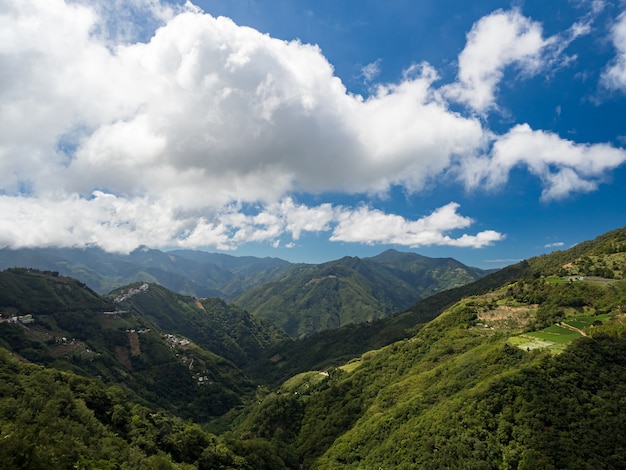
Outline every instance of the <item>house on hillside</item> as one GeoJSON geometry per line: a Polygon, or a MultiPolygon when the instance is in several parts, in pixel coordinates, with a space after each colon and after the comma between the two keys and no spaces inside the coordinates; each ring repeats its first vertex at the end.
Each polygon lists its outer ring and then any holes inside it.
{"type": "Polygon", "coordinates": [[[29,324],[34,322],[34,318],[32,314],[24,314],[26,315],[21,315],[17,317],[17,320],[22,323],[25,324],[29,324]]]}

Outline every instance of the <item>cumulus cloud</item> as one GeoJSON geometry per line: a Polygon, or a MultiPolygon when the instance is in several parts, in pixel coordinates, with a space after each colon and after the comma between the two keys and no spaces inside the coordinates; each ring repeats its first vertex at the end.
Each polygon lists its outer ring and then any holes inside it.
{"type": "Polygon", "coordinates": [[[165,201],[152,202],[144,198],[124,198],[96,191],[89,200],[75,196],[70,198],[39,200],[29,197],[0,196],[0,245],[16,248],[49,246],[72,247],[99,246],[105,250],[127,253],[139,246],[198,248],[210,247],[222,250],[231,250],[250,242],[268,242],[277,248],[284,239],[288,239],[286,246],[292,247],[303,233],[332,232],[331,240],[370,244],[389,243],[413,247],[435,245],[482,247],[502,239],[504,235],[491,231],[481,232],[475,235],[464,234],[455,239],[448,236],[448,232],[467,228],[474,221],[457,213],[458,204],[451,203],[416,221],[410,221],[398,216],[363,207],[356,209],[326,204],[311,207],[295,203],[290,197],[253,211],[243,211],[237,206],[224,207],[201,216],[193,212],[183,213],[165,201]]]}
{"type": "Polygon", "coordinates": [[[331,237],[332,241],[357,242],[371,244],[381,243],[402,245],[414,247],[440,245],[480,248],[491,244],[504,238],[503,234],[490,230],[484,231],[474,235],[464,234],[457,238],[453,238],[445,233],[455,230],[466,228],[473,223],[473,219],[458,214],[459,203],[451,203],[436,210],[430,215],[414,221],[407,220],[403,217],[364,207],[339,214],[338,224],[335,228],[331,237]]]}
{"type": "Polygon", "coordinates": [[[478,113],[483,113],[496,107],[496,92],[507,68],[514,68],[521,77],[529,77],[547,69],[570,62],[574,57],[565,56],[563,52],[572,41],[581,36],[589,33],[593,15],[571,26],[567,31],[555,36],[544,38],[541,24],[522,15],[518,9],[505,11],[499,10],[480,19],[467,35],[467,44],[458,57],[458,77],[456,82],[443,88],[443,92],[448,98],[467,105],[478,113]]]}
{"type": "Polygon", "coordinates": [[[28,181],[37,192],[62,189],[87,196],[96,188],[122,195],[167,195],[186,205],[224,204],[233,201],[273,201],[290,190],[317,191],[381,192],[394,183],[420,189],[426,181],[446,169],[454,155],[473,152],[484,135],[479,121],[450,112],[445,103],[433,97],[429,68],[399,84],[379,87],[376,95],[366,99],[349,94],[317,46],[277,40],[223,18],[214,18],[190,7],[169,19],[148,42],[123,43],[112,49],[91,34],[99,20],[94,11],[76,4],[29,2],[13,3],[3,17],[7,26],[2,67],[8,86],[3,88],[5,134],[4,162],[14,171],[4,173],[3,190],[16,192],[22,181],[28,181]],[[77,147],[72,153],[59,150],[58,142],[69,140],[77,147]]]}
{"type": "MultiPolygon", "coordinates": [[[[470,188],[504,184],[512,167],[524,164],[543,181],[545,200],[596,188],[605,172],[624,162],[624,152],[609,146],[577,144],[522,125],[499,137],[488,130],[477,117],[452,111],[447,100],[452,97],[479,110],[490,109],[504,67],[513,64],[530,74],[544,66],[547,39],[542,39],[541,26],[515,11],[495,13],[477,22],[459,59],[459,83],[437,89],[438,72],[427,62],[410,67],[398,83],[377,84],[371,96],[363,97],[349,93],[317,46],[275,39],[222,17],[214,18],[188,3],[177,8],[152,0],[113,1],[5,0],[0,8],[0,168],[0,244],[19,246],[96,244],[110,250],[127,251],[139,245],[232,248],[253,240],[277,243],[286,236],[290,245],[307,232],[330,232],[330,240],[417,246],[432,244],[480,247],[503,238],[495,231],[450,235],[471,225],[472,219],[459,215],[456,203],[437,209],[429,216],[414,221],[366,207],[349,208],[327,204],[311,207],[295,203],[289,193],[383,194],[395,185],[413,194],[440,178],[456,174],[470,188]],[[501,32],[506,35],[487,51],[488,40],[501,32]]],[[[379,62],[366,70],[373,80],[379,62]]]]}
{"type": "Polygon", "coordinates": [[[588,192],[596,189],[608,170],[614,169],[626,161],[626,152],[622,149],[615,148],[607,144],[579,144],[561,138],[554,133],[533,130],[526,123],[515,126],[507,133],[496,139],[489,155],[465,160],[461,170],[461,178],[469,188],[475,188],[483,185],[489,188],[500,187],[507,182],[511,169],[520,166],[526,167],[529,172],[540,178],[543,183],[542,200],[562,199],[574,192],[588,192]]]}
{"type": "Polygon", "coordinates": [[[467,44],[459,56],[458,63],[459,68],[458,81],[445,89],[446,96],[468,105],[480,113],[495,105],[495,92],[507,66],[514,64],[527,74],[531,75],[537,72],[542,66],[541,53],[546,44],[542,36],[542,28],[540,24],[525,17],[517,10],[495,12],[478,21],[467,35],[467,44]]]}
{"type": "Polygon", "coordinates": [[[626,12],[623,12],[618,18],[613,27],[611,34],[613,43],[616,50],[616,56],[613,62],[605,71],[602,76],[602,82],[604,86],[610,89],[626,92],[626,12]]]}

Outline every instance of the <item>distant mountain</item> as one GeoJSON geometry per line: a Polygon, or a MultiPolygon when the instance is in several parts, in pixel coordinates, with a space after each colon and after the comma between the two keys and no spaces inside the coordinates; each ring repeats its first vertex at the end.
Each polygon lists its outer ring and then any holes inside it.
{"type": "Polygon", "coordinates": [[[166,252],[142,247],[126,255],[106,252],[98,248],[73,249],[65,248],[50,248],[13,250],[6,248],[0,250],[0,268],[24,267],[55,271],[80,280],[100,294],[105,294],[119,287],[136,282],[157,283],[172,291],[201,298],[214,297],[236,302],[259,318],[271,321],[295,338],[348,324],[375,320],[405,309],[417,300],[447,289],[462,285],[484,276],[488,271],[469,267],[451,258],[437,259],[390,250],[371,258],[346,258],[321,264],[293,264],[277,258],[238,257],[222,254],[185,250],[166,252]]]}
{"type": "Polygon", "coordinates": [[[531,276],[533,271],[528,262],[524,261],[490,274],[472,283],[447,290],[418,301],[407,310],[372,322],[349,324],[335,329],[325,330],[303,338],[286,341],[270,349],[265,357],[248,367],[246,373],[257,380],[272,384],[280,383],[289,377],[304,371],[324,369],[342,364],[368,351],[378,349],[387,345],[410,338],[424,325],[436,318],[445,310],[464,297],[483,294],[508,283],[531,276]]]}
{"type": "Polygon", "coordinates": [[[412,337],[417,330],[463,298],[484,294],[512,283],[527,279],[554,276],[559,276],[565,279],[589,276],[618,280],[626,278],[626,227],[611,231],[592,240],[583,242],[567,250],[558,251],[519,262],[489,274],[473,282],[435,294],[418,301],[404,311],[371,323],[349,324],[336,329],[324,331],[296,341],[287,341],[271,350],[267,357],[261,360],[247,371],[254,377],[275,383],[299,372],[333,366],[344,362],[367,351],[375,349],[412,337]]]}
{"type": "Polygon", "coordinates": [[[281,327],[292,337],[303,337],[319,331],[337,328],[348,324],[374,321],[407,308],[416,301],[442,291],[469,283],[483,276],[488,272],[466,266],[451,258],[440,259],[424,257],[413,253],[405,253],[389,250],[375,257],[365,258],[348,257],[317,265],[297,265],[288,270],[277,280],[264,284],[245,292],[234,301],[256,316],[268,320],[281,327]]]}
{"type": "Polygon", "coordinates": [[[85,249],[69,248],[0,249],[0,269],[15,267],[23,267],[57,271],[61,274],[79,279],[100,294],[105,294],[118,287],[135,282],[155,282],[173,291],[198,297],[217,297],[231,299],[249,288],[271,280],[292,265],[288,262],[275,258],[238,257],[187,250],[178,250],[174,252],[164,252],[143,247],[128,254],[110,253],[94,247],[85,249]]]}

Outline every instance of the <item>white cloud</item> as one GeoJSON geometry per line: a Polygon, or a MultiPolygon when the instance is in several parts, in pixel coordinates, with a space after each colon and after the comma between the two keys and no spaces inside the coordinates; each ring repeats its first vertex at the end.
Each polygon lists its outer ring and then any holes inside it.
{"type": "Polygon", "coordinates": [[[552,243],[549,243],[544,245],[544,248],[556,248],[564,246],[564,243],[562,242],[556,242],[552,243]]]}
{"type": "MultiPolygon", "coordinates": [[[[296,191],[320,194],[324,192],[382,194],[396,184],[411,193],[456,172],[469,188],[504,184],[512,167],[524,164],[545,183],[544,199],[595,189],[604,172],[624,162],[624,152],[608,146],[576,144],[522,125],[501,136],[493,135],[478,118],[451,111],[445,98],[451,96],[482,110],[492,107],[504,67],[513,64],[528,74],[544,66],[541,55],[546,46],[539,25],[514,12],[495,12],[477,23],[459,60],[459,85],[437,90],[437,71],[426,62],[409,68],[399,83],[379,85],[371,97],[350,95],[317,46],[278,40],[223,18],[213,18],[190,4],[173,8],[154,0],[112,1],[4,0],[0,9],[0,171],[0,244],[16,246],[97,244],[108,250],[128,251],[139,245],[233,248],[249,241],[275,242],[290,236],[289,247],[305,233],[330,232],[332,240],[417,246],[432,244],[480,247],[501,239],[502,235],[493,231],[453,236],[449,233],[466,229],[473,221],[458,214],[456,203],[435,210],[432,215],[414,221],[368,208],[353,209],[325,204],[313,207],[296,204],[288,195],[296,191]],[[492,50],[486,48],[495,33],[504,33],[492,50]]],[[[375,61],[366,72],[373,78],[380,63],[375,61]]]]}
{"type": "Polygon", "coordinates": [[[451,203],[416,221],[409,221],[401,217],[362,207],[355,210],[349,208],[327,204],[311,207],[296,203],[289,197],[249,214],[242,212],[240,207],[233,206],[199,216],[195,212],[182,213],[164,201],[151,202],[144,198],[122,198],[96,191],[90,200],[78,197],[43,200],[27,197],[0,196],[0,245],[15,248],[46,246],[77,247],[96,245],[108,251],[128,252],[143,244],[155,247],[213,248],[223,250],[234,249],[248,242],[267,242],[277,247],[285,236],[292,239],[284,246],[293,247],[303,233],[332,232],[330,240],[372,244],[389,243],[410,246],[444,245],[455,246],[481,247],[502,239],[503,235],[491,231],[451,238],[445,233],[467,228],[473,220],[457,213],[458,204],[451,203]]]}
{"type": "Polygon", "coordinates": [[[174,198],[184,206],[276,200],[290,190],[313,191],[384,192],[393,184],[407,185],[415,191],[447,168],[453,156],[472,152],[481,144],[484,131],[478,121],[449,111],[445,103],[436,99],[431,88],[433,76],[428,67],[399,84],[380,87],[377,95],[365,100],[349,94],[318,47],[273,39],[252,29],[238,26],[226,18],[215,18],[190,8],[171,17],[147,43],[122,43],[113,48],[89,32],[102,22],[92,9],[56,0],[50,4],[25,0],[2,15],[9,38],[5,38],[2,70],[8,70],[2,92],[4,132],[3,162],[7,165],[2,186],[5,192],[15,192],[27,180],[37,193],[60,190],[87,196],[95,189],[104,189],[114,194],[174,198]],[[54,150],[70,136],[77,147],[75,151],[54,150]],[[32,29],[36,18],[38,35],[32,29]]]}
{"type": "Polygon", "coordinates": [[[10,85],[3,88],[3,155],[2,190],[16,195],[26,182],[36,194],[63,192],[88,196],[95,190],[105,190],[120,195],[175,199],[182,207],[219,206],[235,201],[275,201],[290,190],[315,191],[384,192],[393,184],[405,184],[415,191],[447,168],[453,156],[474,151],[484,137],[480,122],[451,112],[431,94],[432,72],[428,68],[397,85],[381,86],[377,95],[366,100],[348,93],[316,46],[277,40],[223,18],[215,18],[190,8],[168,20],[147,43],[118,44],[114,49],[89,32],[102,22],[93,9],[58,1],[52,2],[14,2],[2,15],[5,34],[2,69],[10,71],[3,79],[10,85]],[[70,140],[78,148],[65,152],[57,144],[70,140]]]}
{"type": "Polygon", "coordinates": [[[460,177],[470,189],[485,185],[489,188],[499,187],[507,182],[510,171],[517,166],[525,166],[533,174],[540,178],[543,183],[542,199],[547,200],[564,198],[574,192],[586,192],[595,190],[604,177],[606,172],[613,169],[626,162],[626,152],[606,144],[578,144],[561,138],[554,133],[533,130],[526,124],[514,126],[507,134],[497,137],[489,155],[463,161],[460,177]]]}
{"type": "Polygon", "coordinates": [[[522,16],[518,10],[494,12],[478,21],[467,35],[467,44],[459,56],[459,65],[458,82],[444,89],[446,96],[468,105],[479,112],[484,112],[495,105],[495,92],[507,66],[515,65],[524,73],[530,75],[535,74],[542,66],[542,50],[547,45],[542,36],[542,28],[540,24],[522,16]]]}
{"type": "Polygon", "coordinates": [[[602,76],[602,82],[604,86],[610,89],[626,92],[626,12],[623,12],[618,18],[612,29],[611,35],[614,46],[616,49],[616,56],[613,62],[605,71],[602,76]]]}
{"type": "Polygon", "coordinates": [[[499,10],[482,18],[476,22],[467,36],[467,44],[459,56],[457,82],[443,87],[443,93],[450,99],[467,105],[477,112],[483,114],[493,108],[497,108],[496,95],[501,81],[507,68],[514,68],[520,77],[531,77],[542,71],[566,65],[577,58],[564,55],[564,51],[572,41],[590,32],[594,14],[589,14],[588,18],[574,24],[564,33],[550,37],[544,38],[541,24],[523,16],[517,9],[507,11],[499,10]]]}
{"type": "Polygon", "coordinates": [[[445,233],[455,230],[467,228],[473,222],[470,218],[457,214],[459,204],[451,203],[436,210],[430,215],[414,221],[407,220],[403,217],[391,214],[386,214],[378,210],[362,207],[354,211],[348,211],[340,213],[338,219],[339,223],[335,228],[330,239],[334,241],[355,242],[370,244],[394,244],[414,247],[438,245],[469,247],[480,248],[491,244],[504,238],[502,234],[490,230],[481,232],[475,235],[464,234],[457,238],[453,238],[445,233]]]}
{"type": "Polygon", "coordinates": [[[382,59],[377,59],[377,60],[366,65],[361,69],[361,75],[365,83],[371,82],[379,75],[381,71],[381,67],[382,59]]]}
{"type": "Polygon", "coordinates": [[[43,246],[80,246],[97,245],[108,251],[128,252],[142,244],[153,246],[163,246],[163,242],[174,238],[189,225],[189,220],[176,218],[174,209],[161,202],[152,203],[144,199],[126,199],[107,194],[97,192],[88,200],[77,196],[69,197],[42,199],[27,197],[0,196],[0,246],[9,246],[13,248],[43,246]]]}

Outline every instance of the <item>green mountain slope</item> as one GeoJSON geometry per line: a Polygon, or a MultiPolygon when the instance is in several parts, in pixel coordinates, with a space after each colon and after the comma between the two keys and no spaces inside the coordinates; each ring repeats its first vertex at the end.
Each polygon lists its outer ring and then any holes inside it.
{"type": "Polygon", "coordinates": [[[0,347],[0,434],[2,441],[0,448],[0,460],[3,470],[38,469],[65,470],[69,468],[91,469],[150,470],[232,469],[247,470],[254,468],[284,469],[297,467],[297,458],[277,451],[267,440],[229,441],[208,432],[199,425],[140,404],[118,386],[106,386],[100,381],[65,372],[21,362],[0,347]]]}
{"type": "Polygon", "coordinates": [[[412,336],[420,326],[435,318],[451,305],[465,297],[483,294],[506,284],[522,279],[530,279],[555,274],[567,278],[574,276],[602,273],[618,280],[626,274],[626,228],[620,228],[602,235],[593,240],[583,242],[568,250],[560,251],[523,261],[487,275],[474,282],[439,293],[418,301],[406,311],[369,323],[347,325],[334,330],[329,330],[295,341],[288,341],[272,349],[267,357],[250,368],[249,373],[257,379],[278,383],[293,375],[306,370],[320,369],[339,364],[372,349],[376,349],[412,336]],[[612,269],[610,274],[606,272],[607,265],[612,269]]]}
{"type": "Polygon", "coordinates": [[[161,330],[185,336],[201,346],[220,355],[241,367],[259,358],[264,350],[274,344],[286,339],[286,335],[272,324],[259,320],[240,308],[226,303],[222,299],[211,298],[197,299],[176,293],[156,284],[134,284],[114,291],[107,297],[117,300],[116,304],[119,309],[128,310],[149,320],[161,330]],[[124,295],[135,291],[135,295],[124,295]]]}
{"type": "MultiPolygon", "coordinates": [[[[591,254],[608,241],[605,237],[585,248],[529,260],[518,265],[517,275],[485,291],[464,296],[404,340],[370,351],[338,368],[330,368],[323,376],[319,372],[301,373],[283,384],[281,389],[249,412],[237,431],[242,437],[258,435],[282,440],[297,453],[303,468],[585,468],[623,468],[626,463],[624,449],[626,414],[621,402],[626,390],[626,287],[623,271],[615,269],[610,277],[593,277],[562,275],[566,265],[591,256],[595,266],[607,265],[609,257],[625,252],[591,254]]],[[[466,293],[478,286],[467,285],[466,293]]],[[[488,276],[477,283],[489,281],[488,276]]]]}
{"type": "Polygon", "coordinates": [[[156,285],[133,285],[104,300],[79,282],[52,273],[15,269],[0,274],[0,314],[17,319],[0,323],[0,459],[7,468],[34,468],[46,461],[46,468],[263,468],[279,469],[408,468],[504,468],[508,469],[571,468],[626,468],[626,330],[625,229],[620,229],[569,250],[534,258],[418,302],[405,312],[370,323],[352,325],[272,347],[273,333],[240,309],[212,299],[199,300],[171,293],[156,285]],[[162,324],[190,324],[190,330],[216,329],[205,341],[220,344],[250,370],[264,375],[272,388],[250,386],[234,363],[202,348],[199,341],[181,333],[163,337],[162,324]],[[218,438],[191,422],[171,417],[167,412],[229,430],[218,438]],[[2,347],[23,359],[47,365],[48,369],[15,360],[2,347]],[[258,350],[265,347],[266,362],[253,362],[258,350]],[[68,370],[101,379],[110,385],[76,375],[68,370]],[[237,343],[245,336],[252,342],[246,348],[237,343]],[[352,355],[365,346],[380,345],[352,355]],[[313,362],[321,368],[302,369],[313,362]]]}
{"type": "Polygon", "coordinates": [[[462,285],[484,276],[485,272],[475,268],[470,268],[452,259],[436,259],[391,250],[376,257],[363,259],[348,257],[319,265],[295,266],[279,280],[262,285],[239,296],[235,302],[256,316],[268,320],[281,327],[292,337],[304,337],[319,331],[338,328],[351,323],[370,322],[407,308],[417,300],[447,289],[462,285]]]}
{"type": "MultiPolygon", "coordinates": [[[[171,411],[183,417],[192,417],[204,421],[224,413],[253,391],[252,385],[232,362],[181,337],[166,336],[167,331],[160,329],[148,318],[134,311],[119,309],[114,302],[102,298],[76,280],[60,276],[56,273],[19,269],[0,272],[0,345],[29,361],[63,370],[69,370],[90,377],[98,377],[110,384],[120,384],[132,391],[141,400],[171,411]]],[[[182,325],[186,318],[179,314],[179,321],[182,325]]]]}
{"type": "Polygon", "coordinates": [[[451,289],[431,296],[417,302],[409,310],[372,322],[346,325],[336,329],[326,330],[298,340],[289,340],[269,349],[267,356],[246,368],[247,373],[258,381],[273,384],[279,383],[300,372],[311,370],[323,369],[341,364],[370,350],[376,349],[413,336],[418,329],[441,314],[444,310],[464,297],[486,293],[507,283],[526,277],[532,277],[532,268],[528,262],[521,262],[493,273],[469,284],[451,289]]]}

